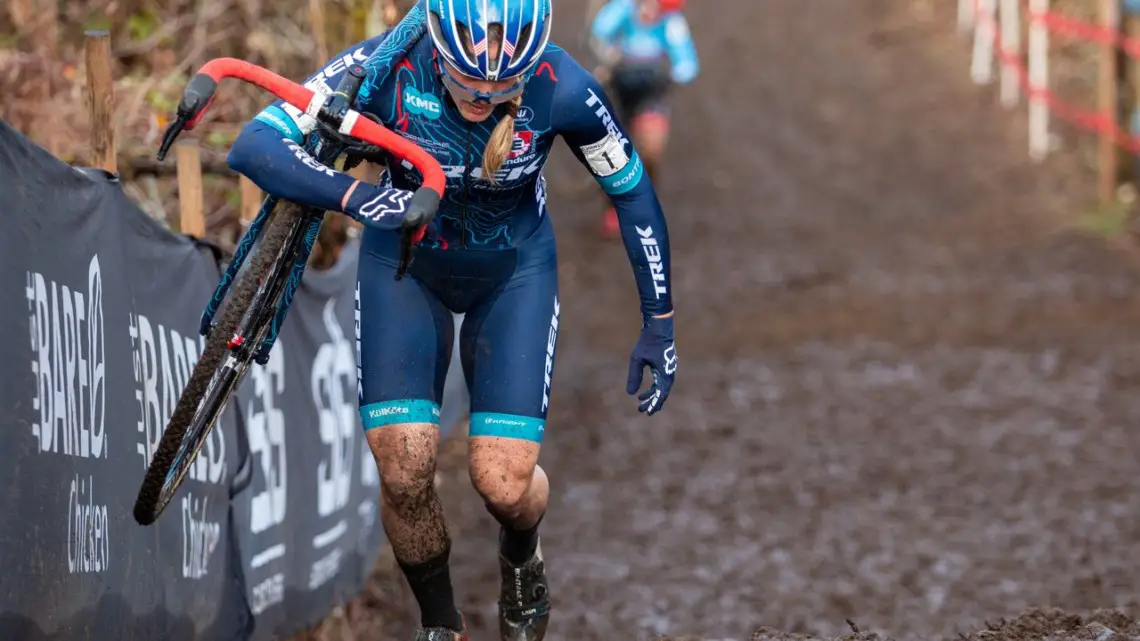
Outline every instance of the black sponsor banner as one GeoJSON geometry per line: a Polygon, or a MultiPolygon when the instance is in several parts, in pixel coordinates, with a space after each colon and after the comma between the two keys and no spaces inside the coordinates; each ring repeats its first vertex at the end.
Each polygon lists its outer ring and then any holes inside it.
{"type": "Polygon", "coordinates": [[[328,272],[307,271],[267,365],[253,367],[238,393],[251,456],[251,482],[234,498],[235,521],[249,526],[238,534],[250,605],[257,619],[255,639],[270,639],[318,621],[336,604],[345,602],[363,583],[376,558],[382,535],[379,519],[379,477],[363,433],[357,407],[357,374],[355,352],[355,278],[358,261],[358,243],[346,245],[338,263],[328,272]]]}
{"type": "Polygon", "coordinates": [[[182,487],[156,525],[141,528],[130,515],[144,470],[204,343],[197,330],[201,309],[217,281],[218,271],[211,248],[166,230],[131,203],[112,176],[68,167],[0,121],[0,294],[5,302],[0,354],[7,369],[0,390],[0,447],[5,463],[0,470],[0,639],[211,639],[240,639],[262,637],[293,632],[319,619],[361,587],[383,539],[378,517],[379,480],[361,430],[356,404],[354,297],[357,247],[351,244],[333,271],[307,273],[268,365],[253,367],[182,487]]]}
{"type": "Polygon", "coordinates": [[[227,578],[225,533],[236,440],[233,420],[224,421],[161,521],[149,529],[138,526],[130,515],[138,487],[159,435],[203,346],[195,330],[198,303],[219,276],[207,250],[185,237],[170,234],[131,203],[114,180],[101,172],[79,170],[66,166],[0,122],[0,207],[5,337],[0,348],[6,369],[0,396],[4,422],[0,442],[6,464],[0,467],[3,495],[0,525],[0,562],[5,569],[0,590],[0,639],[158,638],[234,638],[246,617],[232,603],[218,598],[240,587],[227,578]]]}

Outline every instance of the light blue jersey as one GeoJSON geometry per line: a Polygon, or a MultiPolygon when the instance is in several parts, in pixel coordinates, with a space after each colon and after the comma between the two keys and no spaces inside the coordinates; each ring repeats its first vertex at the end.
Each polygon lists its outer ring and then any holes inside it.
{"type": "Polygon", "coordinates": [[[610,0],[595,16],[591,31],[592,37],[604,45],[618,47],[624,59],[632,61],[654,61],[668,57],[673,82],[685,85],[697,77],[699,70],[699,60],[687,22],[681,12],[669,12],[653,23],[643,23],[638,15],[637,0],[610,0]]]}

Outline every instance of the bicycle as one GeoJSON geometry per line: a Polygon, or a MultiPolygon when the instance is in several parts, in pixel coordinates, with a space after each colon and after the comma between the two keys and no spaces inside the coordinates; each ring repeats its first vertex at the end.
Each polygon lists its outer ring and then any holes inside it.
{"type": "MultiPolygon", "coordinates": [[[[141,525],[150,525],[160,516],[177,491],[231,395],[252,363],[267,363],[323,221],[324,212],[285,201],[269,196],[247,229],[202,316],[199,332],[207,337],[205,346],[181,395],[146,472],[134,508],[134,519],[141,525]],[[238,274],[255,244],[259,244],[241,278],[238,274]]],[[[319,162],[331,167],[341,154],[346,154],[346,166],[366,160],[381,160],[384,151],[408,160],[423,175],[423,183],[410,199],[404,223],[397,280],[403,277],[411,263],[414,249],[434,216],[443,194],[446,179],[439,163],[423,149],[350,108],[368,72],[359,64],[351,65],[333,95],[315,92],[254,64],[232,58],[216,58],[203,65],[184,90],[175,121],[167,129],[157,156],[161,162],[180,132],[194,129],[211,103],[218,83],[224,78],[235,78],[257,85],[315,118],[320,133],[307,148],[319,162]]],[[[410,25],[412,31],[384,52],[389,70],[401,50],[405,54],[423,32],[423,12],[417,6],[397,28],[410,25]]]]}

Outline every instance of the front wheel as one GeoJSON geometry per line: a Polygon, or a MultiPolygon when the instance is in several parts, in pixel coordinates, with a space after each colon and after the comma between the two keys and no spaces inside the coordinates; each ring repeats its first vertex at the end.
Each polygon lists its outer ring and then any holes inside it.
{"type": "MultiPolygon", "coordinates": [[[[150,525],[160,516],[177,491],[225,407],[231,394],[241,381],[255,354],[266,327],[251,328],[245,339],[251,341],[249,348],[236,352],[229,347],[230,338],[250,306],[264,278],[270,271],[288,237],[295,220],[303,214],[301,207],[284,201],[272,216],[259,247],[222,308],[217,326],[209,332],[205,347],[178,402],[147,470],[134,507],[134,518],[141,525],[150,525]]],[[[273,314],[262,314],[261,318],[272,319],[273,314]]]]}

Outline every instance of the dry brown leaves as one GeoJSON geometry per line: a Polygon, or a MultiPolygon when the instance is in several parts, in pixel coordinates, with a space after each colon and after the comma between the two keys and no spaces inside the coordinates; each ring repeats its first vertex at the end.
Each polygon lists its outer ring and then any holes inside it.
{"type": "MultiPolygon", "coordinates": [[[[182,90],[193,71],[210,58],[230,55],[266,66],[289,78],[302,79],[319,63],[306,19],[309,4],[304,0],[265,2],[261,0],[178,0],[160,3],[149,0],[104,0],[61,4],[61,13],[55,21],[31,20],[40,9],[36,0],[10,0],[0,12],[0,35],[0,51],[0,117],[65,162],[80,164],[89,162],[89,126],[86,70],[83,55],[85,29],[110,27],[115,85],[115,138],[121,166],[128,170],[134,158],[152,158],[182,90]]],[[[205,150],[223,154],[237,131],[270,98],[249,87],[229,82],[222,86],[206,119],[194,134],[205,150]]],[[[236,232],[236,182],[231,175],[205,181],[208,236],[227,245],[236,232]]],[[[125,188],[149,214],[164,220],[178,211],[173,177],[126,179],[125,188]]],[[[321,3],[327,14],[327,40],[335,50],[356,39],[361,28],[345,19],[366,0],[321,3]]]]}

